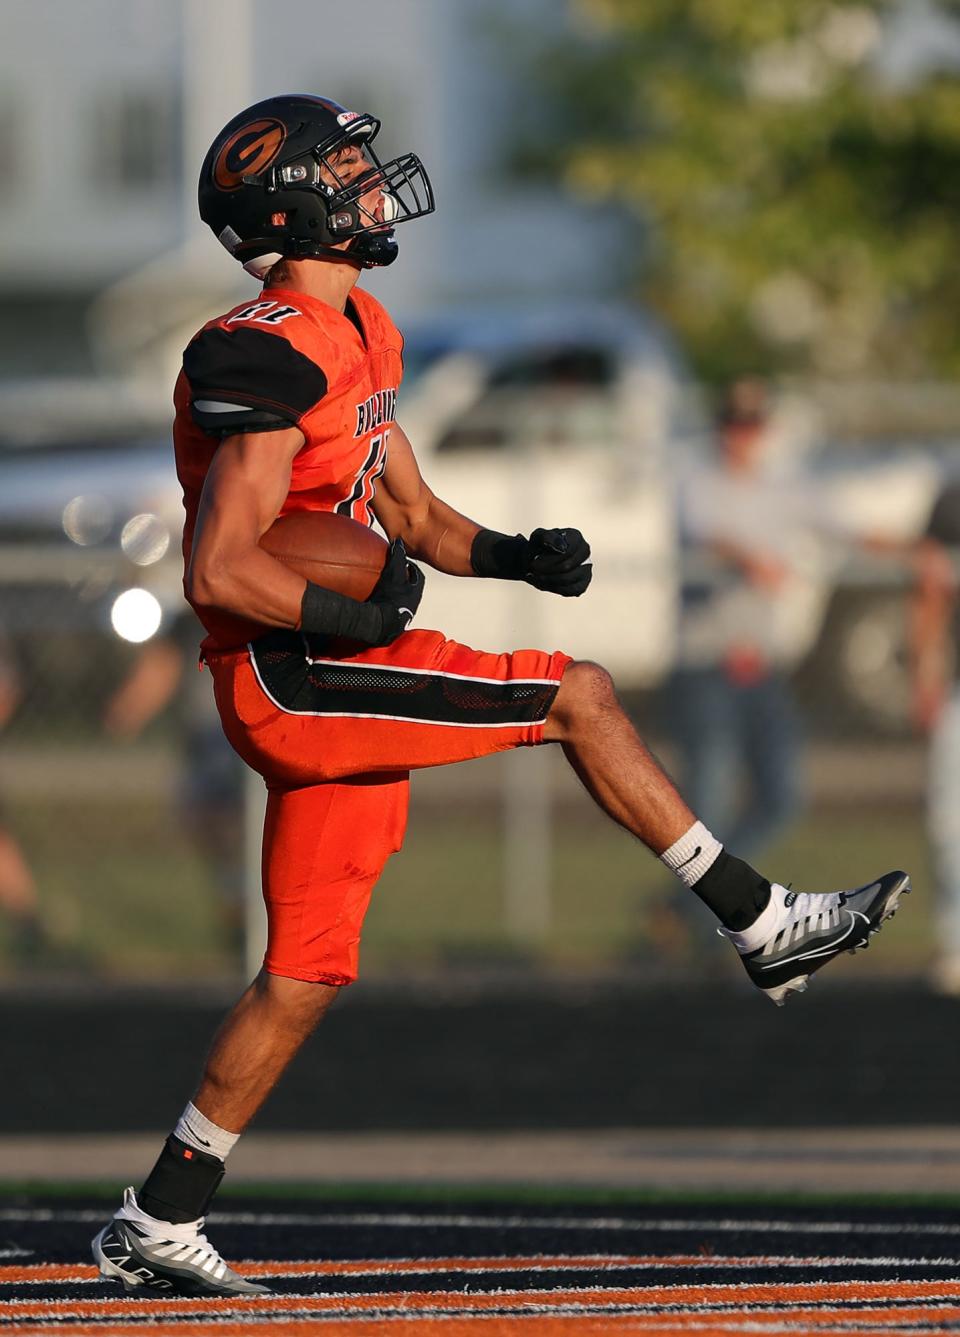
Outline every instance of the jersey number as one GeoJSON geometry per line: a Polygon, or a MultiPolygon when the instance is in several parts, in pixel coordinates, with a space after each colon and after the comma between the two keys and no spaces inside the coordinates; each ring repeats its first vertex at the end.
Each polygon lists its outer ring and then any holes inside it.
{"type": "Polygon", "coordinates": [[[301,314],[296,308],[273,301],[266,300],[254,303],[244,308],[229,318],[225,323],[229,324],[241,322],[254,322],[269,325],[277,325],[287,318],[301,314]]]}
{"type": "Polygon", "coordinates": [[[387,444],[391,430],[387,429],[370,439],[368,454],[363,465],[357,474],[350,492],[336,507],[336,512],[369,527],[373,518],[370,508],[375,492],[376,482],[383,473],[387,462],[387,444]]]}

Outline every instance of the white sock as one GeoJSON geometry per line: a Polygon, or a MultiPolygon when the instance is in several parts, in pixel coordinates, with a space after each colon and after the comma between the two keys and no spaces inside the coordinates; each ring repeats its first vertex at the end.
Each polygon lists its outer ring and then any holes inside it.
{"type": "Polygon", "coordinates": [[[197,1150],[216,1156],[224,1162],[240,1135],[226,1131],[206,1117],[189,1101],[173,1132],[178,1139],[197,1150]]]}
{"type": "Polygon", "coordinates": [[[722,851],[723,847],[702,822],[697,821],[684,834],[658,857],[687,887],[692,887],[709,869],[722,851]]]}

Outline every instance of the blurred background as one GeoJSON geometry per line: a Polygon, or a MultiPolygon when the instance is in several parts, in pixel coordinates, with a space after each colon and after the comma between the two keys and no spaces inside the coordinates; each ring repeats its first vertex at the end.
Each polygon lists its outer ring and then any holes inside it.
{"type": "MultiPolygon", "coordinates": [[[[611,670],[639,727],[714,828],[773,877],[813,891],[857,884],[890,865],[912,871],[917,893],[880,948],[848,970],[960,993],[960,928],[950,942],[951,794],[960,748],[949,736],[952,583],[929,576],[950,526],[924,538],[960,464],[960,175],[960,4],[927,0],[508,0],[366,0],[362,12],[316,0],[4,0],[0,100],[0,976],[9,985],[102,982],[239,984],[260,949],[257,854],[262,792],[220,742],[207,677],[196,672],[198,634],[180,598],[179,499],[169,439],[172,388],[184,346],[199,325],[257,289],[196,219],[196,171],[212,137],[241,107],[276,92],[315,91],[383,118],[382,151],[420,153],[436,186],[437,214],[401,232],[398,264],[363,278],[406,331],[406,375],[399,413],[434,490],[466,513],[506,532],[576,524],[594,545],[595,583],[576,607],[515,586],[430,576],[419,620],[486,650],[533,644],[598,660],[611,670]],[[931,792],[930,747],[941,757],[931,792]]],[[[596,813],[551,748],[415,777],[410,834],[376,891],[363,943],[366,980],[643,980],[737,971],[645,852],[596,813]]]]}

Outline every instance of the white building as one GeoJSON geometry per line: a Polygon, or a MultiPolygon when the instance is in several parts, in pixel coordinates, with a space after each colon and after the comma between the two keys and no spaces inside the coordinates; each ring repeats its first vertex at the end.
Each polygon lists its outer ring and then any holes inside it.
{"type": "Polygon", "coordinates": [[[428,166],[438,198],[438,214],[400,231],[401,258],[392,270],[371,277],[370,284],[400,318],[449,300],[589,290],[601,273],[611,283],[607,220],[577,212],[560,194],[522,186],[506,162],[516,76],[503,26],[565,21],[564,0],[372,0],[358,6],[304,0],[5,0],[0,65],[0,340],[5,378],[100,366],[110,370],[157,352],[156,336],[166,328],[172,337],[210,312],[210,302],[252,285],[196,219],[195,184],[202,156],[218,129],[242,107],[277,92],[316,91],[384,118],[381,146],[388,155],[413,148],[428,166]]]}

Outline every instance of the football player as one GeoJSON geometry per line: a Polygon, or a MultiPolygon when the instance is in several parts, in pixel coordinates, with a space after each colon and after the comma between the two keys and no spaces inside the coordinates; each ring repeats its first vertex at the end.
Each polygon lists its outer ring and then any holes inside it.
{"type": "Polygon", "coordinates": [[[576,528],[537,528],[527,537],[485,529],[432,493],[394,413],[402,371],[402,339],[386,311],[357,281],[364,270],[393,263],[396,226],[431,213],[434,196],[424,166],[412,152],[383,162],[374,150],[378,120],[315,96],[280,96],[245,109],[217,136],[201,168],[199,211],[227,251],[264,285],[259,296],[210,321],[187,346],[176,390],[175,454],[185,505],[185,592],[208,632],[202,648],[226,735],[240,756],[265,778],[268,792],[262,859],[269,932],[264,968],[220,1027],[196,1091],[139,1191],[127,1190],[121,1208],[93,1241],[100,1272],[141,1293],[244,1296],[264,1290],[234,1274],[201,1231],[232,1146],[341,988],[355,979],[361,927],[372,887],[405,833],[409,771],[541,743],[558,743],[591,796],[611,818],[639,838],[716,915],[755,983],[778,1004],[838,953],[866,943],[910,884],[904,873],[891,873],[847,893],[799,894],[772,883],[722,847],[685,803],[632,728],[603,667],[556,652],[477,653],[433,630],[411,629],[425,579],[411,558],[455,576],[528,582],[548,594],[579,598],[591,583],[590,547],[576,528]],[[357,601],[307,581],[257,545],[278,516],[301,510],[333,511],[366,525],[379,522],[392,545],[370,599],[357,601]]]}

